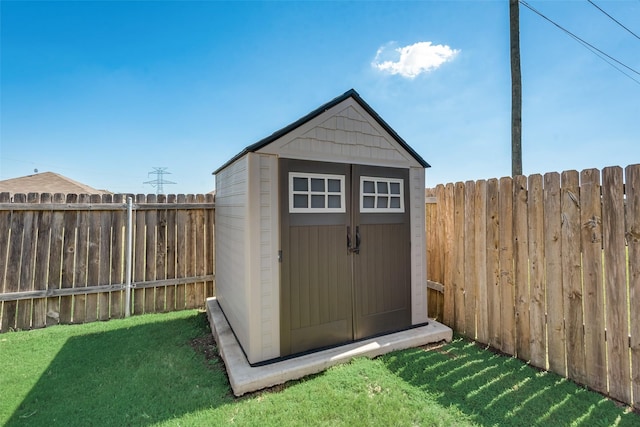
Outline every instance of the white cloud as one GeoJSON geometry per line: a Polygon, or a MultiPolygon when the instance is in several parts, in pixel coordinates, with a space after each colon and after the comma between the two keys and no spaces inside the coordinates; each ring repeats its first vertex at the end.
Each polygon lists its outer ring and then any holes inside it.
{"type": "Polygon", "coordinates": [[[373,61],[372,66],[381,71],[389,73],[393,75],[398,74],[404,77],[412,79],[421,74],[436,69],[446,62],[451,61],[461,51],[457,49],[452,49],[446,45],[433,45],[430,41],[425,41],[402,47],[395,47],[393,42],[379,48],[373,61]]]}

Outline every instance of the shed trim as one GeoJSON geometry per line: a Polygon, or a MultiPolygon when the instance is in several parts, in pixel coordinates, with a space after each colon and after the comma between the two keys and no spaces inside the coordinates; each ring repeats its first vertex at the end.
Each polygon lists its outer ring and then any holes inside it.
{"type": "Polygon", "coordinates": [[[416,152],[377,114],[360,96],[353,88],[348,91],[316,109],[303,117],[257,142],[248,146],[212,173],[215,175],[249,152],[254,152],[262,148],[315,118],[324,112],[350,98],[354,99],[383,129],[391,135],[398,144],[405,150],[422,166],[426,168],[431,166],[416,152]]]}

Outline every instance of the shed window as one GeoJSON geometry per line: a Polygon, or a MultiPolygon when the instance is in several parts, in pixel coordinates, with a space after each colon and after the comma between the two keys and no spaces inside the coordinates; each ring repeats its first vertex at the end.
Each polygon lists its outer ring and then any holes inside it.
{"type": "Polygon", "coordinates": [[[343,213],[346,211],[345,206],[345,175],[317,174],[311,173],[289,172],[289,213],[343,213]]]}
{"type": "Polygon", "coordinates": [[[399,213],[404,213],[404,208],[403,179],[372,177],[361,176],[360,181],[360,212],[365,213],[388,213],[392,212],[399,213]]]}

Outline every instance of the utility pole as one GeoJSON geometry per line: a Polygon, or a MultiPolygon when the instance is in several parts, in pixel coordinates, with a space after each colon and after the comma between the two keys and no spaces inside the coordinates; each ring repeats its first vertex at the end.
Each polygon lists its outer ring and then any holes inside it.
{"type": "Polygon", "coordinates": [[[148,175],[156,175],[156,179],[149,181],[144,182],[143,184],[148,184],[152,185],[152,187],[156,188],[156,194],[164,194],[164,187],[163,189],[164,184],[176,184],[175,182],[169,181],[164,179],[164,175],[172,173],[167,171],[168,167],[153,167],[154,171],[148,173],[148,175]]]}
{"type": "Polygon", "coordinates": [[[512,92],[511,127],[512,163],[512,176],[522,175],[522,154],[521,139],[522,127],[521,123],[522,119],[522,89],[520,59],[519,22],[519,0],[509,0],[510,22],[510,52],[512,92]]]}

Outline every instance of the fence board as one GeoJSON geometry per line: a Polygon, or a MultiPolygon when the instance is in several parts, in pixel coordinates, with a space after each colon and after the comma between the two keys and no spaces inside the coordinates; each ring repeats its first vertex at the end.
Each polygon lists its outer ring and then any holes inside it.
{"type": "MultiPolygon", "coordinates": [[[[87,286],[88,257],[89,241],[89,230],[91,213],[86,210],[78,211],[77,218],[77,236],[76,240],[77,244],[75,263],[74,279],[73,288],[83,288],[87,286]]],[[[82,323],[86,321],[87,296],[81,294],[73,297],[73,314],[72,323],[82,323]]],[[[78,203],[87,205],[90,201],[90,196],[87,194],[78,194],[78,203]]]]}
{"type": "MultiPolygon", "coordinates": [[[[97,211],[88,211],[88,241],[86,282],[87,286],[100,284],[100,259],[101,255],[100,250],[100,228],[101,212],[97,211]]],[[[85,322],[93,322],[97,320],[98,304],[98,295],[94,294],[87,294],[86,300],[85,322]]],[[[89,199],[89,203],[101,203],[101,195],[91,195],[89,199]]]]}
{"type": "MultiPolygon", "coordinates": [[[[175,208],[167,211],[166,219],[167,217],[167,249],[166,272],[167,278],[176,278],[176,235],[177,231],[176,214],[175,208]]],[[[165,306],[168,311],[172,311],[176,309],[176,285],[171,286],[167,286],[165,293],[166,297],[165,306]]],[[[169,204],[175,204],[177,200],[176,195],[168,195],[167,202],[169,204]]]]}
{"type": "Polygon", "coordinates": [[[486,255],[487,241],[487,185],[485,180],[480,180],[476,182],[475,195],[475,212],[472,214],[475,219],[475,279],[477,283],[477,292],[476,296],[477,306],[477,340],[485,344],[489,343],[488,316],[487,285],[487,259],[486,255]]]}
{"type": "Polygon", "coordinates": [[[488,310],[489,314],[488,318],[489,344],[498,349],[502,349],[502,337],[500,332],[501,314],[500,260],[499,262],[500,252],[499,193],[499,183],[497,179],[488,179],[487,184],[487,247],[486,251],[487,267],[487,284],[488,310]]]}
{"type": "Polygon", "coordinates": [[[464,185],[465,190],[464,197],[464,259],[463,266],[465,289],[464,301],[466,335],[472,339],[476,339],[476,315],[477,311],[476,298],[477,277],[476,276],[476,258],[475,225],[476,221],[475,214],[475,181],[467,181],[464,185]]]}
{"type": "MultiPolygon", "coordinates": [[[[195,217],[195,221],[193,223],[195,230],[195,239],[194,243],[195,247],[195,258],[194,256],[195,272],[195,276],[204,276],[205,272],[205,217],[203,209],[197,209],[192,211],[195,217]]],[[[195,307],[204,305],[205,299],[205,282],[195,282],[195,307]]],[[[204,195],[196,195],[196,203],[204,203],[204,195]]]]}
{"type": "MultiPolygon", "coordinates": [[[[161,280],[166,278],[167,244],[167,209],[159,209],[157,212],[157,231],[156,254],[156,258],[155,262],[156,268],[156,279],[161,280]]],[[[155,309],[159,312],[166,312],[166,287],[155,287],[155,309]]],[[[162,205],[165,205],[167,201],[166,195],[158,195],[157,202],[162,205]]]]}
{"type": "MultiPolygon", "coordinates": [[[[0,232],[0,292],[5,292],[5,273],[8,261],[10,231],[11,217],[11,210],[0,211],[0,230],[6,230],[6,232],[0,232]]],[[[7,330],[4,321],[4,302],[0,302],[0,330],[7,330]]],[[[7,203],[10,199],[10,194],[7,192],[0,192],[0,203],[7,203]]]]}
{"type": "MultiPolygon", "coordinates": [[[[187,218],[188,212],[183,209],[177,210],[177,238],[176,269],[178,278],[187,277],[187,218]]],[[[176,286],[176,308],[179,310],[186,308],[186,285],[181,284],[176,286]]],[[[186,203],[186,195],[178,195],[177,200],[178,204],[186,203]]]]}
{"type": "Polygon", "coordinates": [[[528,362],[531,358],[531,345],[530,322],[529,266],[528,245],[528,221],[527,202],[528,194],[526,177],[521,175],[513,177],[513,220],[514,264],[515,296],[516,356],[528,362]]]}
{"type": "MultiPolygon", "coordinates": [[[[37,232],[38,226],[34,211],[26,211],[21,213],[24,217],[24,223],[21,262],[21,268],[19,286],[19,291],[29,291],[33,290],[33,276],[37,238],[37,232]]],[[[18,301],[17,308],[16,327],[21,330],[30,329],[31,325],[32,307],[33,300],[29,299],[27,300],[18,301]]],[[[30,192],[27,196],[27,203],[33,204],[38,202],[38,194],[30,192]]]]}
{"type": "Polygon", "coordinates": [[[606,301],[605,313],[606,317],[606,331],[609,384],[609,392],[611,396],[624,402],[630,402],[631,398],[630,369],[629,362],[627,300],[625,243],[624,236],[623,172],[621,167],[609,167],[603,169],[602,174],[603,181],[602,188],[604,258],[606,301]]]}
{"type": "Polygon", "coordinates": [[[640,164],[628,166],[625,171],[626,179],[627,225],[628,258],[630,307],[634,307],[630,311],[630,339],[632,370],[632,379],[633,405],[636,409],[640,409],[640,311],[637,307],[640,307],[640,164]]]}
{"type": "MultiPolygon", "coordinates": [[[[157,210],[149,210],[144,213],[146,229],[145,268],[145,281],[156,280],[156,273],[157,251],[158,247],[157,240],[157,210]]],[[[144,292],[144,313],[153,313],[156,311],[155,306],[155,288],[146,288],[144,292]]],[[[147,196],[147,203],[157,203],[157,197],[154,193],[147,196]]]]}
{"type": "Polygon", "coordinates": [[[444,323],[451,327],[454,327],[455,315],[454,305],[455,297],[455,291],[452,274],[453,270],[453,255],[452,251],[453,233],[453,205],[454,185],[450,183],[440,189],[442,190],[439,194],[442,199],[442,203],[438,198],[438,203],[443,205],[442,215],[439,215],[439,222],[442,222],[443,237],[442,241],[443,251],[442,255],[444,272],[443,273],[443,283],[446,284],[444,290],[443,313],[443,319],[444,323]]]}
{"type": "MultiPolygon", "coordinates": [[[[126,283],[125,270],[125,248],[126,242],[125,238],[126,226],[126,211],[111,211],[111,218],[112,229],[111,234],[111,254],[110,258],[111,262],[110,281],[111,284],[126,283]]],[[[124,309],[123,304],[124,300],[122,291],[115,291],[110,293],[110,318],[120,318],[124,317],[124,309]]],[[[115,194],[113,197],[113,204],[121,204],[126,202],[124,194],[115,194]]]]}
{"type": "Polygon", "coordinates": [[[459,182],[455,184],[454,203],[454,220],[453,271],[452,277],[454,290],[454,319],[455,329],[459,332],[466,335],[467,331],[465,323],[465,300],[464,302],[465,288],[464,268],[465,262],[465,250],[464,241],[465,237],[464,232],[465,228],[464,223],[465,190],[464,183],[459,182]]]}
{"type": "MultiPolygon", "coordinates": [[[[51,236],[51,229],[52,211],[39,211],[37,214],[37,238],[34,271],[34,290],[45,290],[48,282],[48,265],[50,256],[51,236]]],[[[46,326],[46,317],[47,303],[46,299],[33,299],[32,322],[32,328],[41,328],[46,326]]],[[[44,204],[50,204],[52,200],[52,196],[48,192],[40,195],[39,203],[44,204]]]]}
{"type": "Polygon", "coordinates": [[[586,380],[586,373],[582,306],[583,302],[582,294],[580,228],[580,200],[579,175],[576,170],[561,172],[561,248],[563,296],[563,305],[565,321],[566,348],[567,360],[567,373],[568,377],[583,384],[586,380]]]}
{"type": "MultiPolygon", "coordinates": [[[[145,281],[146,242],[145,212],[136,211],[134,218],[135,218],[134,235],[135,235],[133,273],[133,282],[141,282],[145,281]]],[[[133,292],[133,306],[131,312],[135,314],[140,314],[144,313],[144,302],[145,290],[142,288],[136,288],[133,292]]],[[[146,196],[142,194],[136,194],[136,204],[143,203],[146,201],[146,196]]]]}
{"type": "MultiPolygon", "coordinates": [[[[64,232],[65,214],[61,211],[54,211],[52,215],[48,276],[47,288],[52,289],[60,289],[63,264],[64,244],[64,232]]],[[[60,313],[60,297],[52,297],[46,299],[46,326],[54,325],[59,323],[60,313]]],[[[60,193],[53,194],[53,203],[63,203],[66,197],[60,193]]]]}
{"type": "Polygon", "coordinates": [[[560,174],[553,172],[544,175],[544,192],[545,238],[545,261],[547,301],[547,328],[548,338],[549,368],[562,376],[566,376],[564,320],[562,278],[561,251],[561,208],[560,185],[560,174]]]}
{"type": "Polygon", "coordinates": [[[586,382],[595,390],[606,393],[607,391],[606,350],[605,334],[604,299],[603,281],[602,222],[600,172],[596,168],[581,171],[581,183],[580,194],[581,218],[582,275],[584,302],[584,331],[586,382]]]}
{"type": "MultiPolygon", "coordinates": [[[[440,269],[438,265],[440,259],[439,255],[437,227],[437,209],[434,203],[425,203],[425,227],[426,251],[426,258],[424,261],[426,264],[427,279],[442,283],[442,281],[437,279],[440,273],[440,269]]],[[[427,315],[431,318],[441,319],[438,312],[439,307],[438,294],[431,289],[427,289],[427,315]]],[[[427,189],[425,192],[425,197],[436,197],[436,189],[427,189]]]]}
{"type": "MultiPolygon", "coordinates": [[[[105,211],[100,211],[100,230],[99,235],[100,237],[99,252],[100,259],[98,267],[98,285],[107,285],[113,283],[123,283],[121,282],[112,282],[110,277],[111,267],[111,262],[113,255],[111,250],[112,216],[113,212],[105,211]]],[[[97,295],[98,301],[98,309],[97,316],[99,320],[108,320],[110,317],[110,294],[106,292],[97,295]]],[[[113,196],[109,194],[104,194],[100,199],[102,203],[113,204],[113,196]]]]}
{"type": "MultiPolygon", "coordinates": [[[[5,292],[15,292],[19,291],[21,264],[20,264],[23,240],[24,228],[24,214],[13,212],[11,216],[9,248],[8,249],[8,260],[6,270],[6,279],[5,292]]],[[[18,302],[14,301],[9,301],[4,303],[4,309],[3,322],[5,322],[5,328],[10,329],[15,329],[16,327],[18,302]]],[[[26,196],[19,199],[19,202],[26,203],[26,196]]]]}
{"type": "Polygon", "coordinates": [[[535,174],[528,177],[528,198],[527,202],[528,216],[529,277],[530,285],[530,310],[529,314],[530,320],[531,346],[531,364],[542,369],[547,369],[547,356],[546,323],[545,318],[546,312],[545,297],[546,293],[544,240],[545,236],[543,185],[543,177],[539,174],[535,174]]]}
{"type": "Polygon", "coordinates": [[[500,273],[501,305],[501,327],[502,351],[512,354],[516,353],[515,344],[515,300],[513,260],[514,259],[513,246],[513,181],[511,177],[504,177],[499,180],[499,239],[500,249],[499,253],[500,273]]]}
{"type": "MultiPolygon", "coordinates": [[[[207,213],[207,225],[206,256],[207,263],[206,274],[215,274],[215,217],[214,210],[208,208],[207,213]]],[[[206,282],[207,292],[207,297],[211,297],[215,296],[215,281],[214,280],[206,282]]],[[[214,194],[207,194],[205,199],[207,203],[214,204],[214,194]]],[[[438,307],[441,307],[442,298],[442,294],[438,292],[439,302],[438,307]]],[[[441,313],[439,318],[441,321],[441,313]]]]}

